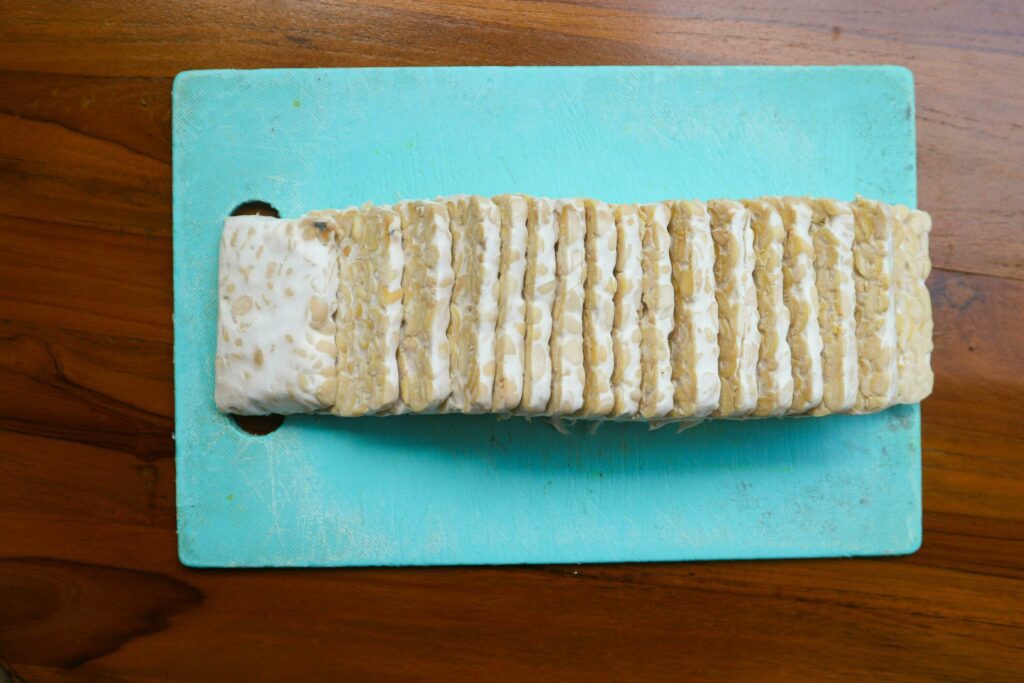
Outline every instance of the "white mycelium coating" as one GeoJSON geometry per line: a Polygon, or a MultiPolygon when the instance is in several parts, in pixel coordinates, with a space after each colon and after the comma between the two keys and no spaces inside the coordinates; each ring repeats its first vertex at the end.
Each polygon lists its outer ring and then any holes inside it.
{"type": "Polygon", "coordinates": [[[257,216],[239,216],[226,219],[220,247],[219,268],[219,319],[217,352],[215,362],[215,402],[221,411],[242,415],[281,414],[321,411],[334,405],[336,390],[336,355],[333,320],[338,277],[334,230],[314,219],[287,220],[257,216]]]}

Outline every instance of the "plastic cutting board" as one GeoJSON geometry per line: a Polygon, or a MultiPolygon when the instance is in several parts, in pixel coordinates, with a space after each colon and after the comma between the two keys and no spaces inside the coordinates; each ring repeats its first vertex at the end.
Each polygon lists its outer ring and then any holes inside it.
{"type": "Polygon", "coordinates": [[[277,432],[252,437],[216,410],[213,400],[218,244],[223,218],[244,200],[266,200],[287,217],[312,209],[458,193],[593,196],[612,202],[789,194],[853,197],[854,193],[914,205],[916,185],[913,85],[910,71],[897,67],[654,67],[484,68],[199,71],[180,74],[174,84],[174,303],[178,525],[180,558],[186,565],[211,567],[550,563],[907,554],[919,547],[921,530],[920,415],[918,406],[901,406],[877,415],[707,423],[683,433],[610,423],[591,436],[581,426],[565,437],[540,421],[498,420],[491,416],[414,416],[350,419],[321,416],[290,416],[277,432]]]}

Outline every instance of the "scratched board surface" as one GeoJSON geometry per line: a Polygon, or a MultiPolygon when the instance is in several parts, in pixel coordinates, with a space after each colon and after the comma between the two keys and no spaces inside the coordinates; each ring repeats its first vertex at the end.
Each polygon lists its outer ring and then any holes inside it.
{"type": "Polygon", "coordinates": [[[550,196],[596,196],[615,203],[679,197],[740,197],[767,194],[864,195],[914,205],[916,190],[913,86],[910,72],[898,67],[658,67],[498,68],[484,67],[186,72],[174,85],[174,278],[176,422],[179,554],[185,565],[213,567],[531,563],[799,557],[907,553],[919,547],[921,530],[920,415],[918,406],[902,406],[871,416],[705,423],[683,433],[615,423],[562,436],[541,421],[497,420],[490,416],[413,416],[351,419],[292,415],[270,436],[250,436],[217,411],[213,401],[218,245],[223,218],[244,200],[265,200],[289,217],[310,209],[461,193],[519,192],[550,196]]]}

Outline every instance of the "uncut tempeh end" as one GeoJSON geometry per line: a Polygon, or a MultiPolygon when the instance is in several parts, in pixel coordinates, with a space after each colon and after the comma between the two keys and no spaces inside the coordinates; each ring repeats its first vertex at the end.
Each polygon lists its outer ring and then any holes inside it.
{"type": "Polygon", "coordinates": [[[556,248],[556,265],[557,285],[553,310],[550,346],[552,373],[551,395],[546,413],[553,416],[566,416],[574,414],[582,407],[585,383],[585,373],[583,361],[583,333],[582,324],[584,289],[586,279],[585,248],[585,213],[583,201],[579,199],[562,199],[556,201],[555,209],[558,226],[558,240],[556,248]]]}
{"type": "Polygon", "coordinates": [[[793,399],[787,414],[802,414],[821,403],[823,393],[822,340],[818,317],[819,313],[817,286],[815,282],[814,247],[810,234],[812,211],[807,200],[789,197],[771,197],[766,198],[780,213],[786,233],[784,245],[783,270],[785,304],[790,314],[790,324],[787,335],[791,356],[793,387],[793,399]]]}
{"type": "Polygon", "coordinates": [[[404,260],[401,218],[391,207],[366,204],[360,208],[318,213],[333,214],[338,238],[339,279],[336,341],[338,350],[337,396],[332,412],[341,416],[359,416],[371,413],[395,412],[399,407],[399,384],[397,352],[401,332],[404,260]]]}
{"type": "Polygon", "coordinates": [[[672,212],[666,203],[653,203],[639,207],[642,226],[642,297],[643,309],[641,319],[641,386],[640,415],[649,420],[665,416],[673,407],[674,391],[669,344],[669,335],[673,327],[674,295],[671,277],[670,244],[668,227],[672,212]]]}
{"type": "Polygon", "coordinates": [[[556,246],[558,234],[558,226],[554,200],[539,198],[528,198],[526,269],[524,279],[525,323],[526,327],[523,359],[524,375],[522,397],[517,412],[528,415],[545,414],[550,397],[552,382],[550,345],[553,307],[557,288],[556,265],[556,246]]]}
{"type": "Polygon", "coordinates": [[[219,266],[219,318],[215,373],[215,402],[220,411],[241,415],[284,414],[321,411],[334,404],[336,361],[333,318],[338,277],[335,236],[324,222],[311,218],[288,220],[258,216],[237,216],[226,219],[220,245],[219,266]]]}
{"type": "Polygon", "coordinates": [[[524,348],[526,329],[525,315],[524,282],[527,258],[527,218],[529,206],[526,196],[505,194],[494,198],[500,213],[500,258],[498,288],[498,311],[495,336],[495,369],[491,411],[497,413],[509,412],[517,408],[522,400],[524,376],[524,348]]]}
{"type": "Polygon", "coordinates": [[[893,240],[894,222],[891,207],[880,202],[859,197],[853,204],[854,218],[854,242],[853,247],[858,359],[858,395],[850,412],[859,413],[874,412],[889,407],[895,399],[898,387],[895,294],[893,275],[893,240]]]}
{"type": "Polygon", "coordinates": [[[443,203],[428,200],[404,202],[395,207],[401,216],[404,265],[402,280],[402,319],[400,341],[397,353],[401,404],[410,412],[435,411],[450,395],[450,351],[447,336],[450,314],[449,309],[454,277],[452,266],[452,243],[448,210],[443,203]]]}
{"type": "Polygon", "coordinates": [[[858,369],[856,323],[856,299],[853,270],[854,217],[852,209],[848,203],[827,199],[816,199],[808,201],[813,211],[810,232],[814,249],[814,268],[819,307],[818,317],[823,346],[822,351],[823,393],[822,402],[809,411],[810,415],[820,416],[846,411],[852,408],[857,395],[859,374],[858,369]]]}
{"type": "Polygon", "coordinates": [[[641,342],[640,319],[642,312],[642,296],[643,276],[642,259],[643,253],[642,228],[638,208],[634,205],[620,205],[615,207],[615,216],[617,239],[615,275],[617,283],[614,299],[614,322],[612,335],[614,356],[614,367],[612,377],[614,403],[611,416],[617,418],[631,418],[636,416],[639,410],[641,394],[641,342]]]}
{"type": "Polygon", "coordinates": [[[933,345],[933,325],[931,301],[925,282],[931,270],[929,251],[929,234],[933,223],[928,213],[897,205],[893,210],[895,219],[894,258],[897,339],[898,349],[898,382],[897,403],[916,403],[928,396],[933,389],[934,377],[930,362],[933,345]]]}
{"type": "Polygon", "coordinates": [[[451,394],[444,407],[447,412],[484,413],[491,409],[495,367],[495,333],[498,303],[498,270],[500,255],[500,212],[493,200],[475,195],[459,195],[444,199],[451,218],[454,282],[451,299],[449,327],[451,394]]]}
{"type": "Polygon", "coordinates": [[[674,389],[674,405],[668,416],[675,418],[703,418],[718,407],[721,389],[721,381],[718,373],[719,351],[718,343],[719,321],[718,306],[715,297],[715,279],[714,274],[715,254],[707,205],[699,201],[680,200],[672,203],[672,216],[670,227],[672,279],[675,299],[674,326],[669,339],[674,389]]]}
{"type": "Polygon", "coordinates": [[[755,261],[753,277],[757,292],[758,328],[761,337],[757,367],[758,387],[758,400],[753,415],[758,416],[779,416],[785,414],[792,404],[793,386],[791,355],[788,340],[790,316],[784,300],[783,265],[785,233],[782,217],[771,203],[758,199],[743,202],[751,214],[755,261]]]}
{"type": "Polygon", "coordinates": [[[615,315],[614,299],[617,286],[615,275],[617,240],[615,219],[611,208],[603,201],[587,199],[584,203],[585,207],[586,233],[585,237],[586,277],[583,316],[583,348],[585,368],[584,402],[579,415],[587,417],[608,416],[614,407],[615,399],[612,389],[612,377],[615,361],[612,337],[615,315]]]}
{"type": "Polygon", "coordinates": [[[757,369],[760,341],[758,322],[757,297],[753,280],[754,259],[753,234],[750,225],[750,213],[741,203],[730,200],[711,200],[708,204],[711,221],[711,231],[715,246],[715,267],[716,297],[719,313],[719,375],[722,383],[719,407],[711,415],[715,417],[735,418],[749,415],[756,407],[758,394],[757,369]]]}

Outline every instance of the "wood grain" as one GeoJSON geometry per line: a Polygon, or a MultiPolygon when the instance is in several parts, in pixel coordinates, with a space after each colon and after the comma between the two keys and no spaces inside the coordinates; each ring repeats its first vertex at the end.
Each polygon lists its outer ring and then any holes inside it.
{"type": "Polygon", "coordinates": [[[671,2],[294,2],[271,3],[9,0],[0,6],[0,437],[0,665],[25,681],[406,679],[410,678],[796,680],[1019,680],[1024,660],[1024,440],[1024,240],[1019,239],[1023,173],[1024,6],[1016,2],[785,2],[705,4],[696,12],[671,2]],[[175,552],[170,224],[170,84],[176,72],[195,67],[668,63],[899,63],[914,69],[918,94],[919,203],[934,215],[932,291],[936,318],[936,392],[924,405],[924,545],[907,558],[781,562],[323,571],[191,571],[180,567],[175,552]]]}

